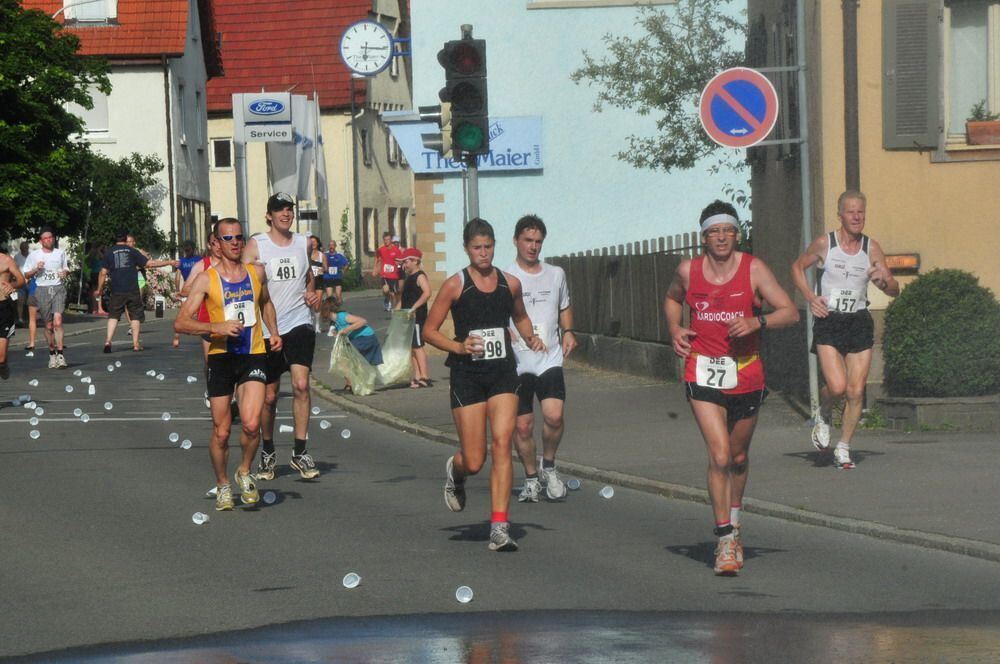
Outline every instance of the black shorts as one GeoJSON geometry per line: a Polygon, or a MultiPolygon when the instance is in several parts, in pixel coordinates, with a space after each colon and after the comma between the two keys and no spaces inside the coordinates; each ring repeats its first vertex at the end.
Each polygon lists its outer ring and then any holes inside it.
{"type": "Polygon", "coordinates": [[[685,393],[688,400],[710,402],[721,406],[727,410],[727,421],[731,423],[756,416],[760,407],[768,394],[767,388],[746,393],[730,394],[708,387],[700,386],[693,382],[685,382],[685,393]]]}
{"type": "Polygon", "coordinates": [[[411,344],[411,348],[422,348],[425,344],[422,333],[422,323],[415,323],[413,337],[411,344]]]}
{"type": "Polygon", "coordinates": [[[17,319],[16,301],[9,299],[0,301],[0,340],[6,340],[14,336],[17,319]]]}
{"type": "Polygon", "coordinates": [[[145,318],[145,314],[142,296],[139,291],[124,293],[112,293],[110,296],[108,310],[109,317],[119,321],[126,308],[131,319],[143,322],[145,318]]]}
{"type": "Polygon", "coordinates": [[[248,355],[225,353],[218,353],[208,355],[207,366],[207,389],[209,398],[216,397],[231,396],[234,392],[236,386],[251,381],[266,383],[266,358],[265,354],[248,355]]]}
{"type": "Polygon", "coordinates": [[[494,396],[502,394],[517,394],[519,389],[519,381],[514,368],[509,363],[501,363],[495,368],[481,369],[477,367],[473,369],[460,365],[451,367],[450,378],[450,397],[452,409],[463,407],[485,402],[494,396]]]}
{"type": "Polygon", "coordinates": [[[874,344],[874,323],[870,312],[866,309],[852,313],[832,313],[824,318],[815,318],[813,328],[813,344],[810,350],[815,354],[817,345],[825,345],[834,347],[841,355],[859,353],[872,348],[874,344]]]}
{"type": "Polygon", "coordinates": [[[399,289],[399,279],[392,279],[382,278],[382,282],[383,286],[387,286],[390,293],[397,293],[399,289]]]}
{"type": "Polygon", "coordinates": [[[518,416],[532,414],[534,405],[533,401],[536,396],[540,402],[546,399],[557,399],[565,401],[566,391],[563,371],[563,367],[553,367],[537,376],[530,373],[526,373],[519,376],[520,387],[519,396],[518,416]]]}
{"type": "Polygon", "coordinates": [[[321,285],[325,288],[334,288],[342,285],[342,279],[340,278],[332,279],[324,277],[321,285]]]}
{"type": "Polygon", "coordinates": [[[267,383],[271,384],[280,381],[281,376],[293,364],[305,366],[311,371],[311,366],[314,358],[316,335],[311,325],[303,324],[281,335],[282,347],[281,351],[270,351],[268,344],[267,363],[267,383]]]}

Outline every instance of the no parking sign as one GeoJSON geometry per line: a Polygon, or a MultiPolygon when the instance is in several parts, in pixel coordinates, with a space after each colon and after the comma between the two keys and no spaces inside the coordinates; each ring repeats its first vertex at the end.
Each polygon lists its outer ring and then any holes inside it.
{"type": "Polygon", "coordinates": [[[778,112],[778,100],[774,86],[764,75],[753,69],[739,67],[726,70],[718,74],[707,84],[702,93],[699,106],[701,123],[711,139],[723,147],[740,148],[749,147],[763,141],[774,127],[778,112]]]}

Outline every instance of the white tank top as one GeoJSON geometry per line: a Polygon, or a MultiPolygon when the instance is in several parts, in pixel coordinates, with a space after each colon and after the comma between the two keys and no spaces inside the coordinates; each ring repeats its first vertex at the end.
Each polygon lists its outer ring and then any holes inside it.
{"type": "Polygon", "coordinates": [[[825,297],[830,313],[851,313],[867,309],[867,289],[869,278],[868,271],[871,265],[868,253],[869,237],[863,234],[860,251],[853,255],[847,254],[838,244],[836,231],[829,233],[829,245],[817,283],[818,294],[825,297]]]}
{"type": "MultiPolygon", "coordinates": [[[[307,274],[309,270],[309,261],[306,236],[293,232],[291,245],[284,247],[276,245],[265,232],[254,236],[257,243],[260,262],[265,266],[268,292],[277,314],[278,332],[282,335],[301,325],[312,325],[312,314],[303,297],[307,287],[307,274]]],[[[265,338],[271,336],[265,327],[265,338]]]]}

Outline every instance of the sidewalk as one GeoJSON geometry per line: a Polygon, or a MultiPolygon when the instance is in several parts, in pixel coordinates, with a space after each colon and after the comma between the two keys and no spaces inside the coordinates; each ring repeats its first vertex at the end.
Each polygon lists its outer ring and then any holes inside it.
{"type": "MultiPolygon", "coordinates": [[[[751,472],[745,502],[746,511],[993,560],[1000,561],[1000,531],[987,525],[995,521],[988,509],[1000,496],[995,470],[1000,464],[1000,447],[996,435],[983,433],[859,431],[851,447],[858,468],[845,471],[835,469],[828,458],[819,456],[810,443],[810,426],[777,395],[772,395],[763,406],[751,452],[751,472]]],[[[602,484],[613,484],[674,497],[707,503],[705,447],[679,385],[590,368],[570,361],[567,366],[566,432],[557,459],[563,473],[583,479],[582,491],[597,491],[602,484]]],[[[428,347],[433,387],[428,389],[390,388],[364,398],[342,393],[343,379],[327,371],[333,338],[319,335],[313,374],[317,391],[340,407],[427,438],[458,445],[449,407],[446,356],[428,347]]],[[[523,469],[515,462],[515,488],[523,483],[523,469]]],[[[544,509],[544,505],[520,507],[514,502],[512,510],[544,509]]],[[[663,524],[670,526],[669,501],[663,513],[663,524]]],[[[539,446],[540,425],[536,425],[536,442],[539,446]]],[[[706,507],[706,529],[712,517],[706,507]]],[[[448,451],[441,450],[442,467],[448,451]]]]}

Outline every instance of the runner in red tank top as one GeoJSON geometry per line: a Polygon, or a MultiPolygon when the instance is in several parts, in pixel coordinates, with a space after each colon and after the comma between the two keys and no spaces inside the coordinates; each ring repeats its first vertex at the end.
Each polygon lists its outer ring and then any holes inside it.
{"type": "Polygon", "coordinates": [[[735,576],[743,566],[742,543],[739,530],[742,499],[748,476],[748,452],[760,405],[766,395],[763,367],[758,352],[760,332],[764,327],[780,328],[793,325],[799,320],[798,311],[764,262],[736,249],[739,239],[739,224],[734,207],[717,200],[703,210],[700,218],[704,255],[681,262],[668,291],[664,305],[675,353],[685,359],[685,387],[691,408],[703,436],[708,452],[708,488],[715,519],[715,533],[719,538],[714,569],[717,575],[735,576]],[[681,326],[685,302],[691,309],[690,327],[681,326]],[[757,313],[762,301],[775,310],[765,316],[757,313]]]}

